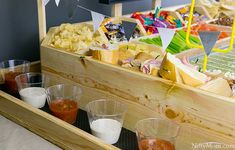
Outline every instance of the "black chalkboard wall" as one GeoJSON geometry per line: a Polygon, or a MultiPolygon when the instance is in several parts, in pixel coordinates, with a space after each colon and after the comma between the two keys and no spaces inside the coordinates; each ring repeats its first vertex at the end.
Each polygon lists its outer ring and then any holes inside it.
{"type": "MultiPolygon", "coordinates": [[[[0,0],[0,61],[10,59],[26,59],[31,61],[35,61],[40,59],[39,48],[38,31],[37,8],[37,0],[0,0]]],[[[59,7],[56,6],[54,0],[50,0],[50,1],[46,7],[47,19],[47,27],[55,26],[59,25],[64,22],[79,22],[88,20],[92,20],[91,19],[90,13],[84,10],[78,9],[76,12],[75,16],[71,19],[68,18],[68,9],[73,7],[67,3],[75,3],[106,15],[111,15],[111,5],[100,4],[98,0],[78,0],[61,0],[59,7]]],[[[152,0],[143,0],[140,5],[139,1],[125,3],[123,7],[124,11],[122,12],[125,14],[130,13],[133,11],[141,11],[150,9],[152,0]]]]}
{"type": "MultiPolygon", "coordinates": [[[[39,48],[38,31],[37,8],[37,4],[36,0],[0,0],[0,61],[10,59],[26,59],[31,61],[35,61],[40,59],[39,48]]],[[[57,26],[64,22],[79,22],[88,20],[92,20],[91,19],[90,13],[84,10],[78,9],[76,12],[75,16],[71,19],[68,18],[68,9],[72,8],[71,4],[78,4],[82,6],[86,7],[90,9],[107,15],[111,15],[111,5],[100,4],[98,0],[78,0],[61,0],[59,7],[56,7],[54,0],[50,0],[50,1],[46,7],[47,21],[47,27],[57,26]]],[[[127,14],[136,11],[140,11],[149,10],[151,7],[152,0],[131,0],[134,2],[128,2],[124,3],[123,8],[123,14],[127,14]]]]}

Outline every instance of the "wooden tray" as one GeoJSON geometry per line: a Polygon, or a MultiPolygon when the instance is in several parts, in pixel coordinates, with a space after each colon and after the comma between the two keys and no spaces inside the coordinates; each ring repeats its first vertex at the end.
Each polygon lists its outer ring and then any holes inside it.
{"type": "MultiPolygon", "coordinates": [[[[192,143],[218,142],[224,144],[235,144],[234,131],[234,117],[235,103],[233,99],[223,97],[196,89],[183,85],[176,85],[173,88],[173,83],[169,81],[137,73],[115,66],[96,61],[90,58],[81,59],[79,55],[74,54],[51,48],[42,45],[41,50],[43,72],[50,76],[51,80],[51,84],[64,83],[68,83],[75,84],[83,88],[84,95],[80,103],[82,108],[90,101],[101,98],[108,98],[123,102],[128,106],[128,112],[124,124],[125,127],[134,131],[135,124],[138,120],[149,117],[157,117],[162,116],[180,123],[181,129],[179,136],[176,141],[176,149],[182,150],[187,149],[192,149],[192,143]],[[161,103],[166,100],[172,101],[172,105],[161,103]],[[174,115],[170,115],[165,110],[166,106],[174,115]]],[[[64,149],[81,149],[88,150],[93,149],[95,150],[104,149],[112,150],[119,149],[111,145],[108,145],[91,135],[56,118],[46,113],[34,108],[23,102],[0,91],[0,114],[10,119],[64,149]]]]}
{"type": "MultiPolygon", "coordinates": [[[[121,67],[104,63],[93,59],[89,57],[82,58],[78,55],[58,50],[47,46],[47,36],[41,46],[41,59],[42,71],[51,78],[52,84],[61,83],[70,83],[78,85],[82,87],[84,92],[84,101],[80,101],[83,108],[88,102],[98,98],[110,98],[125,102],[131,108],[127,116],[127,120],[124,125],[128,129],[134,130],[134,126],[137,120],[144,118],[145,114],[153,114],[149,116],[156,116],[160,109],[161,102],[168,100],[173,102],[178,105],[177,111],[170,107],[176,114],[181,113],[183,117],[181,118],[170,118],[179,122],[186,122],[215,131],[231,138],[235,138],[235,117],[233,117],[235,106],[235,101],[231,98],[221,96],[182,84],[177,84],[170,81],[136,72],[131,71],[121,67]],[[150,111],[142,111],[145,108],[150,111]]],[[[164,114],[163,115],[169,118],[170,117],[164,114]]]]}
{"type": "MultiPolygon", "coordinates": [[[[51,142],[64,149],[71,149],[94,150],[118,150],[118,148],[111,145],[107,145],[97,138],[67,123],[45,112],[35,108],[28,104],[5,93],[0,90],[0,114],[33,132],[47,140],[51,142]]],[[[197,144],[211,142],[218,142],[222,144],[235,145],[235,142],[233,138],[211,130],[206,129],[184,122],[185,123],[180,123],[181,129],[178,136],[176,140],[176,149],[192,149],[192,144],[197,144]]],[[[144,118],[151,117],[159,117],[159,115],[145,107],[136,103],[126,100],[122,102],[127,104],[129,107],[128,115],[139,116],[144,118]]],[[[133,118],[126,117],[124,122],[126,127],[130,120],[138,121],[136,117],[132,119],[133,118]]],[[[81,98],[84,99],[85,97],[81,98]]]]}
{"type": "MultiPolygon", "coordinates": [[[[41,46],[41,64],[42,72],[50,77],[51,85],[59,83],[68,83],[77,85],[81,87],[84,94],[81,99],[80,104],[82,110],[88,102],[96,99],[103,98],[113,99],[125,103],[128,107],[128,111],[124,123],[125,128],[135,131],[134,125],[138,120],[149,117],[157,117],[161,116],[179,122],[181,126],[181,131],[177,141],[177,149],[183,150],[192,149],[192,143],[213,141],[228,144],[235,144],[235,119],[234,115],[235,111],[235,99],[220,96],[181,84],[176,84],[170,81],[155,77],[150,76],[135,72],[116,66],[94,60],[89,57],[82,57],[78,55],[53,48],[47,46],[50,38],[48,34],[41,46]]],[[[92,149],[96,150],[103,149],[119,149],[111,145],[107,145],[93,136],[82,131],[58,119],[15,98],[1,91],[0,92],[0,114],[21,125],[64,149],[92,149]]],[[[44,37],[45,31],[45,12],[39,12],[39,19],[44,17],[44,21],[39,23],[44,28],[40,28],[40,40],[44,37]]],[[[38,1],[39,6],[42,6],[41,0],[38,1]]]]}

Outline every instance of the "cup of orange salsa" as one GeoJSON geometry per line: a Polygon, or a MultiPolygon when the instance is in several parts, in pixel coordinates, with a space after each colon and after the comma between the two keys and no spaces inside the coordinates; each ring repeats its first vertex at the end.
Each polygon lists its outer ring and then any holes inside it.
{"type": "Polygon", "coordinates": [[[179,125],[175,123],[164,119],[158,118],[146,118],[148,119],[144,119],[137,122],[136,127],[136,133],[138,141],[138,144],[139,150],[175,150],[175,140],[178,134],[180,127],[179,125]]]}
{"type": "MultiPolygon", "coordinates": [[[[17,83],[16,82],[15,77],[21,74],[29,72],[30,66],[30,62],[26,60],[8,60],[0,62],[0,72],[3,79],[4,84],[6,89],[8,92],[9,93],[14,95],[18,93],[17,83]]],[[[0,80],[2,80],[1,78],[0,80]]]]}
{"type": "Polygon", "coordinates": [[[78,87],[73,85],[65,84],[58,84],[60,85],[55,85],[48,88],[47,87],[46,93],[47,91],[47,101],[50,109],[53,115],[61,119],[62,120],[67,122],[71,124],[74,124],[76,121],[78,110],[79,107],[78,102],[82,94],[81,88],[78,87]]]}

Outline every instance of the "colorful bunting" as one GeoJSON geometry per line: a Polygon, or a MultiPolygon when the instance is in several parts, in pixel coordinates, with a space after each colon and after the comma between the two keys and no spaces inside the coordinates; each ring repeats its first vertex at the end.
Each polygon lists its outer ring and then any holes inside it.
{"type": "Polygon", "coordinates": [[[136,29],[137,23],[130,22],[124,21],[122,21],[122,25],[124,29],[125,35],[125,36],[127,39],[129,41],[133,34],[135,29],[136,29]]]}
{"type": "Polygon", "coordinates": [[[207,69],[208,57],[210,54],[220,34],[220,32],[218,31],[199,31],[198,34],[199,32],[199,36],[201,40],[202,44],[204,48],[205,53],[204,56],[203,68],[203,72],[206,72],[207,69]]]}
{"type": "Polygon", "coordinates": [[[162,44],[163,51],[164,53],[171,42],[175,34],[175,30],[167,28],[157,28],[162,42],[162,44]]]}
{"type": "Polygon", "coordinates": [[[55,0],[55,2],[58,8],[60,1],[61,0],[55,0]]]}
{"type": "Polygon", "coordinates": [[[91,11],[91,14],[93,22],[93,28],[94,32],[99,28],[105,17],[104,15],[93,11],[91,11]]]}
{"type": "Polygon", "coordinates": [[[46,6],[50,0],[43,0],[42,2],[44,6],[46,6]]]}
{"type": "Polygon", "coordinates": [[[203,46],[206,54],[208,55],[206,56],[209,56],[216,42],[217,41],[220,34],[220,31],[199,31],[198,34],[199,32],[199,36],[201,40],[203,46]]]}
{"type": "MultiPolygon", "coordinates": [[[[42,0],[43,5],[46,6],[48,4],[50,0],[42,0]]],[[[60,0],[55,0],[56,5],[58,8],[60,1],[60,0]]]]}
{"type": "Polygon", "coordinates": [[[78,1],[76,2],[77,1],[66,0],[65,3],[66,7],[67,5],[67,10],[69,19],[72,19],[76,13],[77,11],[77,7],[78,9],[77,5],[78,1]]]}

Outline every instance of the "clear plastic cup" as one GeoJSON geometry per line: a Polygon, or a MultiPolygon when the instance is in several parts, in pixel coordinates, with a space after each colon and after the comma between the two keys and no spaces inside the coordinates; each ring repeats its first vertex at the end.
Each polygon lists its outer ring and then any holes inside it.
{"type": "Polygon", "coordinates": [[[127,112],[127,108],[125,104],[122,103],[117,101],[101,99],[102,100],[96,100],[89,103],[86,106],[90,127],[93,135],[99,138],[108,144],[113,144],[117,142],[119,138],[121,131],[125,114],[127,112]]]}
{"type": "Polygon", "coordinates": [[[22,100],[36,108],[40,108],[44,107],[46,100],[46,93],[45,86],[48,81],[48,79],[44,74],[38,73],[27,73],[19,75],[15,78],[18,88],[18,90],[22,100]]]}
{"type": "Polygon", "coordinates": [[[29,72],[30,68],[30,62],[25,60],[8,60],[0,63],[1,73],[6,90],[11,94],[17,94],[18,90],[17,85],[15,79],[16,76],[23,73],[29,72]]]}
{"type": "Polygon", "coordinates": [[[77,86],[66,84],[58,84],[60,85],[55,85],[48,88],[47,89],[46,91],[47,95],[47,101],[49,105],[49,107],[53,115],[71,124],[75,123],[76,121],[78,109],[78,101],[80,100],[82,93],[81,88],[80,88],[77,86]]]}
{"type": "Polygon", "coordinates": [[[146,118],[148,119],[144,119],[137,122],[136,127],[136,133],[138,141],[139,150],[175,150],[175,140],[178,134],[180,128],[178,124],[175,123],[164,119],[158,118],[146,118]]]}

